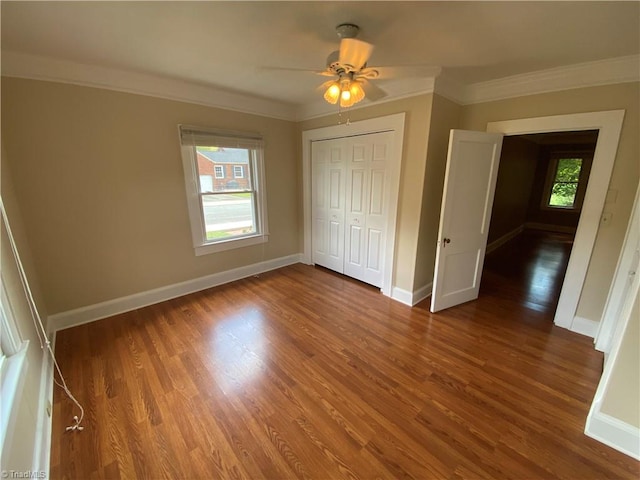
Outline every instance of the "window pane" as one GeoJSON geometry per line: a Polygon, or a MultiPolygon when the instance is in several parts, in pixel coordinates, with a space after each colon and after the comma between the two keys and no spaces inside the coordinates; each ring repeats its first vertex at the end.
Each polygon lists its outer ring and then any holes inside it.
{"type": "Polygon", "coordinates": [[[574,204],[578,183],[555,183],[552,188],[551,197],[549,203],[550,206],[565,207],[573,207],[574,204]]]}
{"type": "Polygon", "coordinates": [[[555,182],[578,182],[580,174],[582,163],[582,159],[578,158],[573,158],[571,159],[559,159],[556,172],[555,182]]]}
{"type": "Polygon", "coordinates": [[[248,149],[196,146],[198,171],[198,175],[210,175],[214,177],[213,186],[212,190],[201,190],[201,194],[209,191],[218,192],[234,192],[252,190],[251,175],[247,174],[240,177],[222,174],[224,172],[234,172],[239,170],[243,172],[249,172],[251,151],[248,149]]]}
{"type": "Polygon", "coordinates": [[[233,194],[202,195],[202,208],[205,222],[206,238],[207,241],[223,240],[237,236],[256,233],[257,229],[255,218],[253,193],[237,193],[233,194]]]}

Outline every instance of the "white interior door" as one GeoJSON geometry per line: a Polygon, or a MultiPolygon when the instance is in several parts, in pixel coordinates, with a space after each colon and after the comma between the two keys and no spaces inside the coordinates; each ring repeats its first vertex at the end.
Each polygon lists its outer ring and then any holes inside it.
{"type": "Polygon", "coordinates": [[[344,274],[378,287],[382,287],[389,213],[388,210],[390,190],[391,144],[394,136],[390,132],[349,138],[348,143],[346,195],[346,212],[345,253],[344,274]]]}
{"type": "Polygon", "coordinates": [[[344,250],[345,190],[345,177],[347,144],[345,139],[312,142],[313,191],[312,219],[313,223],[312,257],[313,263],[317,264],[341,273],[344,271],[344,250]]]}
{"type": "Polygon", "coordinates": [[[456,130],[452,130],[450,136],[438,238],[431,308],[432,313],[478,298],[480,284],[502,145],[502,134],[456,130]]]}

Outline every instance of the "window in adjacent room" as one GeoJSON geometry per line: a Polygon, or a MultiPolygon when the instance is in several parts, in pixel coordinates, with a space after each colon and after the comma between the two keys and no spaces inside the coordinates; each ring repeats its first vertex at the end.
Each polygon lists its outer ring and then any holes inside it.
{"type": "Polygon", "coordinates": [[[263,143],[259,135],[211,130],[204,128],[186,126],[182,125],[180,129],[183,161],[193,242],[197,255],[246,246],[267,241],[266,198],[264,188],[263,143]],[[232,165],[233,178],[226,177],[223,173],[228,165],[232,165]],[[203,181],[207,176],[210,180],[203,181]]]}
{"type": "Polygon", "coordinates": [[[582,203],[586,191],[586,187],[588,172],[584,172],[590,164],[590,158],[586,158],[582,155],[574,153],[572,154],[554,154],[550,161],[546,192],[544,199],[544,207],[549,209],[580,210],[582,203]]]}

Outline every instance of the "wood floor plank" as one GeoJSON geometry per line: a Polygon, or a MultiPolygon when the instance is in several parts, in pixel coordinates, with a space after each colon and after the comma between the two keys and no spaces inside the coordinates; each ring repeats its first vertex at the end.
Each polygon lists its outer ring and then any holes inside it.
{"type": "Polygon", "coordinates": [[[410,308],[383,296],[374,288],[326,270],[298,264],[59,332],[55,350],[70,387],[86,410],[83,432],[64,432],[76,410],[59,390],[55,391],[50,478],[317,479],[497,479],[595,479],[607,478],[638,479],[640,463],[584,435],[584,424],[602,369],[602,354],[594,350],[591,339],[553,326],[552,318],[570,245],[563,236],[533,236],[505,246],[506,263],[493,253],[487,260],[479,299],[432,315],[427,301],[410,308]],[[553,259],[558,268],[554,275],[545,263],[545,285],[532,285],[541,255],[553,259]]]}

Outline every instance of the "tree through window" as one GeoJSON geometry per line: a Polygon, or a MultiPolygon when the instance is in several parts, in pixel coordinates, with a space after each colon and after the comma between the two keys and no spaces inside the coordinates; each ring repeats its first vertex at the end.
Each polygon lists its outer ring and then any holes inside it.
{"type": "Polygon", "coordinates": [[[558,208],[569,208],[571,209],[575,207],[579,181],[583,162],[582,158],[558,158],[556,165],[556,169],[552,185],[548,202],[548,206],[558,208]]]}

